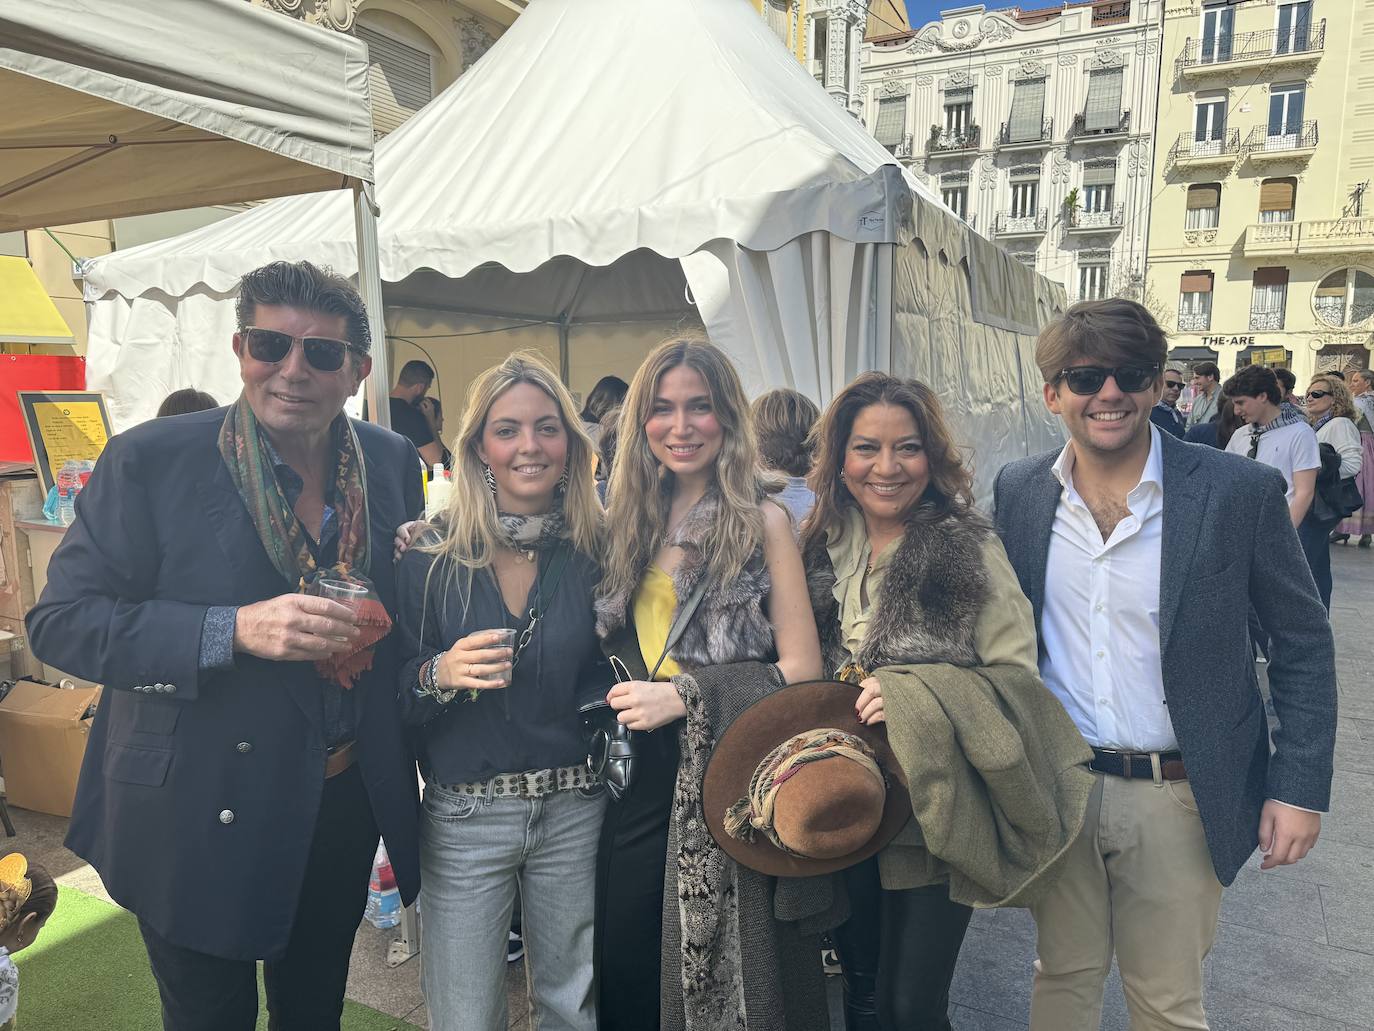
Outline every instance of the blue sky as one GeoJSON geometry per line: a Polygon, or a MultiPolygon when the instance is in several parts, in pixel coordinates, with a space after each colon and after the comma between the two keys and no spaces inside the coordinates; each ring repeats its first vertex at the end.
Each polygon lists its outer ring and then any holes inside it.
{"type": "MultiPolygon", "coordinates": [[[[967,5],[966,0],[905,0],[911,24],[916,28],[939,18],[939,11],[967,5]]],[[[998,10],[1017,5],[1001,0],[983,0],[988,10],[998,10]]],[[[1021,6],[1031,9],[1054,5],[1054,0],[1027,0],[1021,6]]]]}

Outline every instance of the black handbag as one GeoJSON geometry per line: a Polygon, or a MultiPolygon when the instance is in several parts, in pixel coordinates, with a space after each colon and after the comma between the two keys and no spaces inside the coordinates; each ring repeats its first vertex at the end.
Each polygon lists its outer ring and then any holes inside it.
{"type": "Polygon", "coordinates": [[[1354,477],[1339,478],[1340,457],[1331,444],[1323,443],[1318,446],[1323,465],[1319,472],[1311,510],[1313,518],[1321,523],[1333,523],[1347,518],[1364,507],[1365,501],[1359,490],[1354,477]]]}
{"type": "MultiPolygon", "coordinates": [[[[617,712],[604,698],[579,707],[579,713],[590,736],[586,764],[588,771],[602,781],[613,801],[620,801],[631,791],[637,773],[636,733],[619,722],[617,712]]],[[[704,575],[680,609],[671,627],[662,652],[647,679],[652,681],[671,649],[681,638],[705,593],[704,575]]],[[[614,655],[609,659],[617,684],[633,679],[623,661],[614,655]]]]}

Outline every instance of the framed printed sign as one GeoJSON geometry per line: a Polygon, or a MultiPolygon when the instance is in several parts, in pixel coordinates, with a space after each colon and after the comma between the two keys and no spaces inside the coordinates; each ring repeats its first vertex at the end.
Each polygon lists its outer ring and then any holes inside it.
{"type": "Polygon", "coordinates": [[[113,432],[101,393],[90,391],[20,391],[16,394],[34,458],[34,464],[45,494],[55,485],[59,471],[67,460],[97,460],[113,432]]]}

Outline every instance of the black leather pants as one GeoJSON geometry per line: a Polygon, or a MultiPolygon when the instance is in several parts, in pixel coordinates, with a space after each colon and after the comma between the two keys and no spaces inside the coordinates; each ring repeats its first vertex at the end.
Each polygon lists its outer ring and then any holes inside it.
{"type": "Polygon", "coordinates": [[[843,967],[846,1031],[952,1031],[948,1015],[950,985],[972,908],[950,901],[946,885],[895,891],[881,889],[876,857],[844,872],[852,910],[851,919],[831,934],[843,967]]]}

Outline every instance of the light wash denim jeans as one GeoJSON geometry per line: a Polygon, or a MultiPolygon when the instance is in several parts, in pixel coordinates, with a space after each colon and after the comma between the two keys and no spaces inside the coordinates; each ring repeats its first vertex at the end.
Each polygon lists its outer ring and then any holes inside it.
{"type": "Polygon", "coordinates": [[[595,874],[598,840],[606,803],[603,790],[591,797],[572,789],[532,799],[456,795],[432,784],[425,787],[421,837],[422,982],[432,1031],[506,1031],[508,1020],[506,985],[506,949],[517,883],[520,889],[532,1031],[596,1031],[593,985],[593,939],[595,874]]]}

